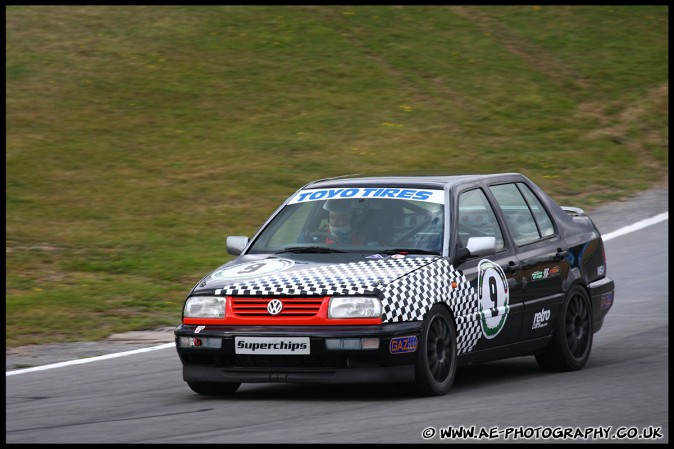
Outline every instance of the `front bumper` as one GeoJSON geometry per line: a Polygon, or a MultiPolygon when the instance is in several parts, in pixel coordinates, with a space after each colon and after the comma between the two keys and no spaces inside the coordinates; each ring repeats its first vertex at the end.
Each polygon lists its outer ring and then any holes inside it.
{"type": "Polygon", "coordinates": [[[593,332],[596,332],[600,330],[603,324],[604,319],[613,304],[615,287],[614,281],[610,277],[605,277],[588,285],[592,304],[593,328],[593,332]]]}
{"type": "Polygon", "coordinates": [[[280,382],[316,383],[376,383],[409,382],[414,380],[414,368],[417,351],[392,353],[390,340],[402,337],[420,337],[423,321],[363,326],[199,326],[183,324],[175,329],[177,351],[183,365],[183,379],[187,382],[224,382],[257,383],[280,382]],[[262,355],[236,354],[235,337],[248,337],[308,337],[310,341],[310,355],[262,355]],[[353,338],[379,338],[379,349],[327,349],[326,339],[348,339],[353,338]],[[199,347],[180,347],[180,337],[198,338],[210,343],[199,347]]]}

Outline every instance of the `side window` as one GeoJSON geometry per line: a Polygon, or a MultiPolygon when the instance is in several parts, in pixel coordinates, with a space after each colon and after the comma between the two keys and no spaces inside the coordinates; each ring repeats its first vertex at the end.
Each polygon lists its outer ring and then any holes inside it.
{"type": "Polygon", "coordinates": [[[499,225],[491,206],[482,190],[478,189],[463,192],[460,196],[458,204],[459,210],[458,218],[459,238],[461,243],[465,248],[469,237],[492,236],[496,237],[496,246],[497,252],[503,250],[505,247],[503,236],[499,225]]]}
{"type": "Polygon", "coordinates": [[[533,214],[539,229],[541,237],[546,237],[554,234],[554,228],[551,220],[547,212],[536,196],[533,193],[525,183],[517,183],[517,185],[524,196],[533,214]]]}
{"type": "Polygon", "coordinates": [[[310,213],[315,206],[313,203],[305,203],[303,204],[287,206],[278,217],[280,222],[276,224],[267,244],[267,247],[276,248],[284,245],[290,242],[300,241],[299,238],[304,225],[308,218],[310,213]]]}
{"type": "Polygon", "coordinates": [[[501,208],[504,214],[507,226],[515,242],[519,246],[524,245],[540,239],[541,235],[531,210],[515,183],[492,186],[490,188],[501,208]]]}

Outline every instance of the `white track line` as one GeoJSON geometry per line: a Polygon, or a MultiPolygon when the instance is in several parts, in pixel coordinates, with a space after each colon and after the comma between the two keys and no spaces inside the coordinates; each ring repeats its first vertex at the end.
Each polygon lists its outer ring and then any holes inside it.
{"type": "Polygon", "coordinates": [[[602,236],[603,241],[608,241],[612,239],[644,228],[658,223],[663,221],[668,220],[668,211],[655,216],[624,227],[612,232],[602,236]]]}
{"type": "Polygon", "coordinates": [[[157,350],[171,348],[175,348],[175,343],[168,343],[161,345],[118,353],[114,353],[105,355],[52,364],[6,372],[6,376],[26,373],[30,372],[39,371],[68,366],[82,364],[125,356],[157,350]]]}
{"type": "MultiPolygon", "coordinates": [[[[111,354],[83,359],[58,363],[6,372],[6,376],[14,375],[57,368],[74,365],[115,358],[130,355],[175,347],[175,343],[167,343],[167,344],[118,353],[111,354]]],[[[602,236],[603,241],[607,241],[636,231],[663,221],[668,220],[668,211],[658,215],[624,227],[602,236]]]]}

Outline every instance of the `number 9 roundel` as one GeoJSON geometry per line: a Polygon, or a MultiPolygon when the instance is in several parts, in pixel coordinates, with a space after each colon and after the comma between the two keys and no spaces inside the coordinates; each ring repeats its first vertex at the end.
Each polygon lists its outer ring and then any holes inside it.
{"type": "Polygon", "coordinates": [[[509,294],[508,283],[504,272],[500,266],[489,260],[483,258],[478,265],[478,302],[482,332],[486,339],[490,339],[495,337],[502,329],[506,321],[509,309],[509,294]]]}
{"type": "Polygon", "coordinates": [[[231,267],[222,268],[211,275],[212,278],[217,279],[236,279],[260,276],[274,273],[285,270],[293,266],[294,262],[292,260],[284,259],[268,259],[266,260],[256,261],[235,265],[231,267]]]}

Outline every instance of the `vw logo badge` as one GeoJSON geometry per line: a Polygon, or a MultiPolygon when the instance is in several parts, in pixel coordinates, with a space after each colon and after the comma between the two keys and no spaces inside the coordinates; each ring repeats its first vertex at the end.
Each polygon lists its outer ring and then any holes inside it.
{"type": "Polygon", "coordinates": [[[272,315],[277,315],[281,313],[283,306],[282,302],[278,299],[273,299],[268,303],[267,307],[267,311],[272,315]]]}

